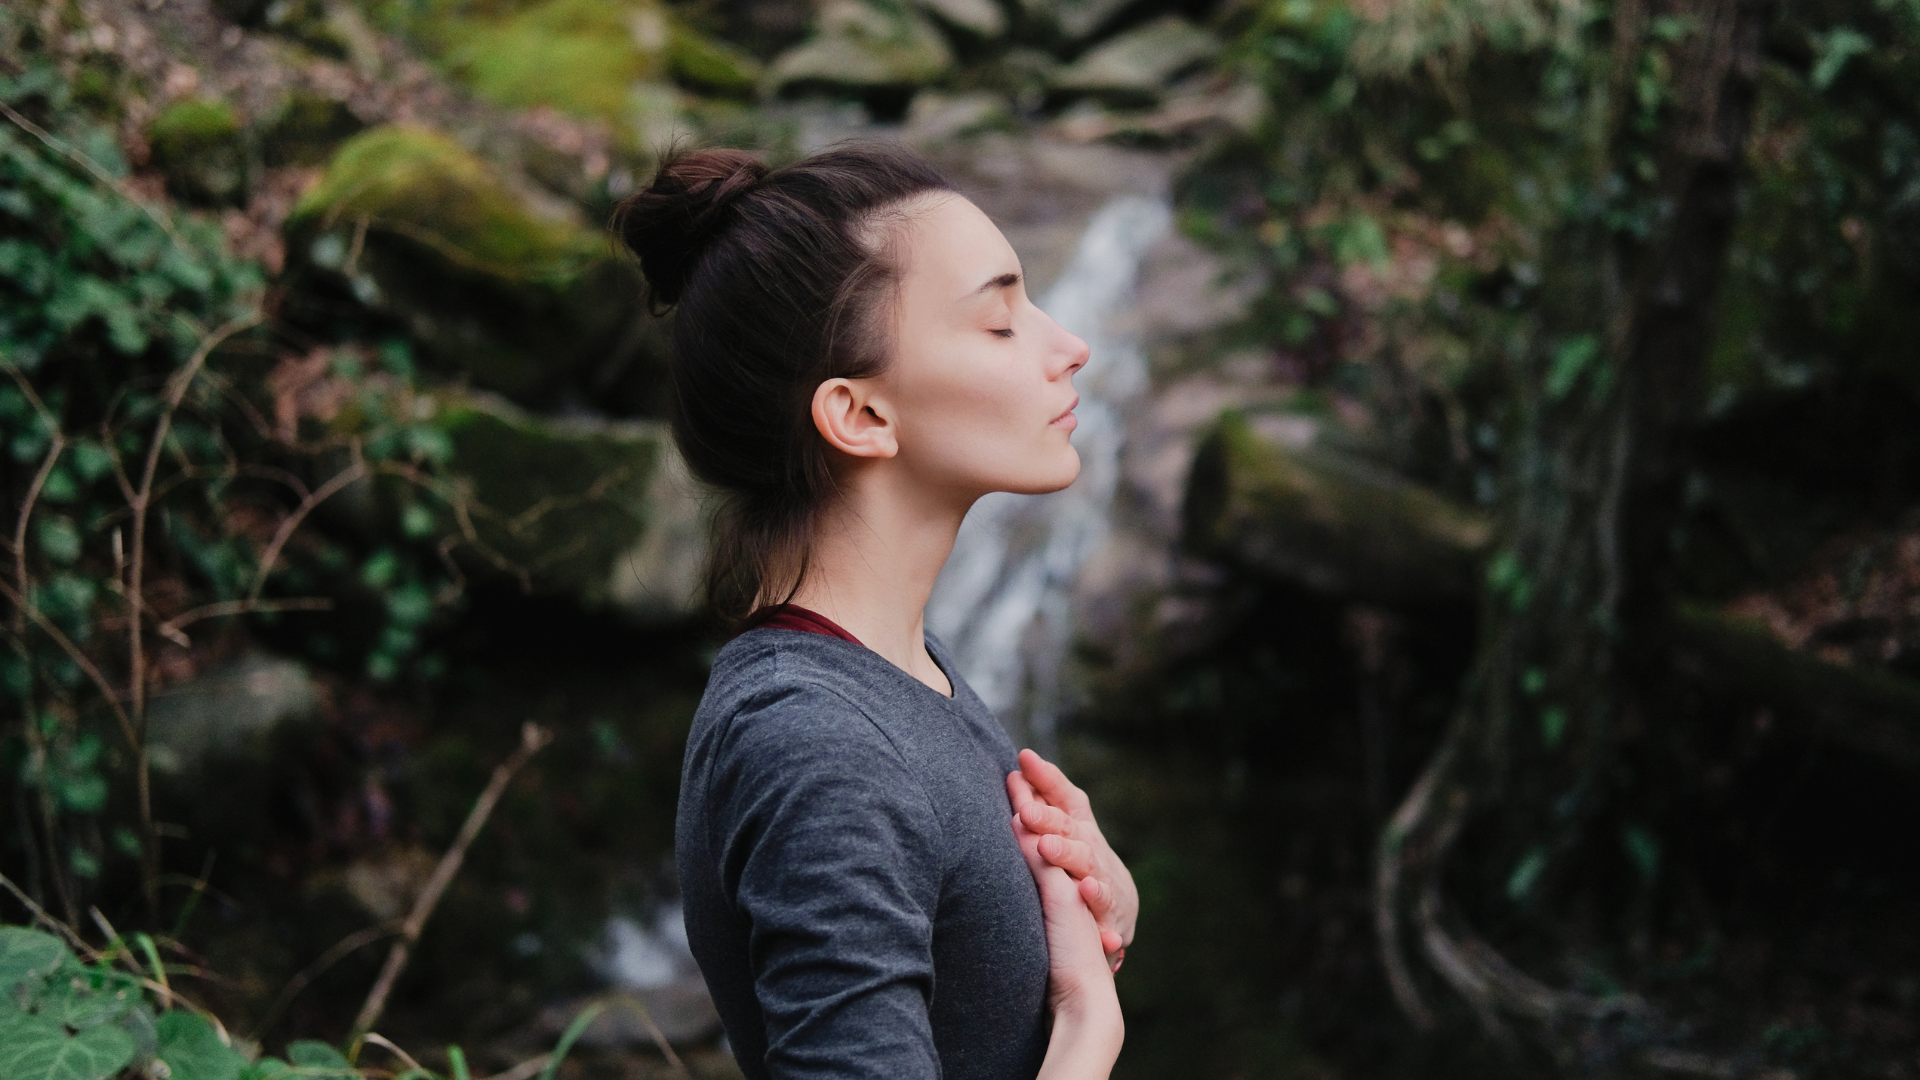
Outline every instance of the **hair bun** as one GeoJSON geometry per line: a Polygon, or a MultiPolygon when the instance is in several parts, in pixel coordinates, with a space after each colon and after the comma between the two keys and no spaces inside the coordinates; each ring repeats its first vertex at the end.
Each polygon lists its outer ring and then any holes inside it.
{"type": "Polygon", "coordinates": [[[614,231],[624,245],[637,256],[647,283],[647,301],[659,311],[677,303],[700,257],[720,227],[730,218],[730,208],[769,174],[769,168],[747,152],[731,149],[703,149],[668,153],[649,186],[623,199],[614,215],[614,231]]]}

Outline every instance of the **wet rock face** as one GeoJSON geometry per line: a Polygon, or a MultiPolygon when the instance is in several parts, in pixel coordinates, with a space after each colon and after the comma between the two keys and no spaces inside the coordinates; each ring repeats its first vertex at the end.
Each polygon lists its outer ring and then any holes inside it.
{"type": "Polygon", "coordinates": [[[870,93],[892,89],[907,91],[943,77],[954,65],[954,56],[945,39],[922,14],[898,0],[833,0],[820,10],[815,37],[776,58],[768,74],[776,89],[789,94],[819,89],[870,93]]]}
{"type": "Polygon", "coordinates": [[[1168,15],[1123,33],[1093,48],[1056,76],[1052,84],[1056,95],[1090,95],[1124,104],[1150,104],[1158,99],[1175,77],[1201,64],[1219,52],[1220,43],[1213,35],[1176,16],[1168,15]]]}
{"type": "Polygon", "coordinates": [[[186,202],[206,206],[237,205],[245,201],[251,179],[250,161],[243,128],[235,111],[226,103],[214,100],[192,99],[171,106],[156,118],[149,131],[152,160],[165,176],[169,193],[186,202]]]}

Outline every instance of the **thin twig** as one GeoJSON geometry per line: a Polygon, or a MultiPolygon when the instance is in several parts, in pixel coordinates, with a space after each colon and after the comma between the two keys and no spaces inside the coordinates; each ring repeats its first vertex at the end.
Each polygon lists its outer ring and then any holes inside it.
{"type": "Polygon", "coordinates": [[[634,996],[627,994],[617,995],[613,1000],[636,1014],[656,1047],[675,1071],[691,1079],[692,1073],[674,1050],[666,1037],[643,1004],[634,996]]]}
{"type": "Polygon", "coordinates": [[[189,250],[170,222],[152,206],[132,193],[119,178],[115,177],[90,157],[49,133],[3,102],[0,102],[0,113],[54,151],[79,165],[100,182],[137,207],[162,230],[177,247],[184,251],[189,250]]]}
{"type": "Polygon", "coordinates": [[[537,1075],[545,1068],[552,1056],[549,1052],[522,1062],[503,1071],[477,1080],[526,1080],[537,1075]]]}
{"type": "Polygon", "coordinates": [[[0,595],[26,612],[29,619],[46,633],[91,680],[113,712],[132,748],[137,752],[140,744],[139,737],[114,688],[97,666],[64,632],[22,594],[4,583],[0,583],[0,595]]]}
{"type": "Polygon", "coordinates": [[[323,611],[332,609],[333,601],[328,598],[291,598],[280,600],[241,600],[216,602],[192,609],[157,626],[156,632],[179,645],[187,646],[191,643],[181,629],[185,626],[204,619],[244,614],[290,611],[323,611]]]}
{"type": "Polygon", "coordinates": [[[0,888],[4,888],[30,912],[36,921],[52,930],[78,953],[90,960],[98,958],[99,954],[89,946],[65,923],[53,917],[34,901],[3,873],[0,873],[0,888]]]}
{"type": "Polygon", "coordinates": [[[264,320],[264,313],[257,309],[233,319],[202,339],[184,366],[171,377],[165,403],[149,445],[141,479],[131,502],[133,532],[126,595],[129,608],[129,683],[130,723],[135,734],[136,778],[138,803],[142,826],[142,885],[150,910],[157,916],[158,907],[159,841],[153,827],[149,757],[144,739],[146,665],[143,620],[146,528],[159,459],[169,436],[172,421],[200,369],[218,346],[232,336],[264,320]]]}
{"type": "Polygon", "coordinates": [[[265,1036],[291,1001],[312,982],[336,963],[360,949],[381,939],[398,933],[400,928],[389,922],[357,931],[343,938],[313,962],[289,979],[255,1025],[252,1033],[255,1041],[265,1036]]]}
{"type": "Polygon", "coordinates": [[[531,757],[551,741],[551,733],[529,722],[523,726],[521,744],[512,756],[495,769],[489,782],[477,800],[453,842],[439,862],[415,903],[401,930],[401,938],[394,945],[352,1028],[351,1042],[357,1044],[378,1020],[396,981],[408,960],[411,947],[417,940],[445,890],[459,870],[468,848],[477,836],[512,779],[531,757]]]}
{"type": "Polygon", "coordinates": [[[370,471],[367,462],[361,457],[357,444],[353,451],[354,462],[305,496],[291,514],[282,521],[262,554],[255,578],[248,595],[248,601],[258,601],[268,577],[278,560],[282,549],[307,516],[315,507],[353,482],[367,477],[370,471]]]}
{"type": "MultiPolygon", "coordinates": [[[[66,448],[66,442],[63,434],[55,429],[48,452],[30,483],[19,512],[13,541],[16,585],[23,596],[29,592],[26,535],[32,513],[46,482],[59,458],[66,448]]],[[[25,612],[16,606],[14,619],[16,635],[25,632],[25,612]]]]}
{"type": "Polygon", "coordinates": [[[423,1066],[402,1048],[385,1037],[373,1032],[367,1032],[364,1036],[364,1041],[383,1048],[400,1058],[410,1069],[422,1072],[426,1072],[423,1066]]]}

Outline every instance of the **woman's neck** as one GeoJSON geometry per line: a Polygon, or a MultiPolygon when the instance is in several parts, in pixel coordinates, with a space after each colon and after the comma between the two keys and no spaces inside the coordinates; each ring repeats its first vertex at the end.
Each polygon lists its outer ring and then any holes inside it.
{"type": "Polygon", "coordinates": [[[869,474],[848,484],[841,499],[824,511],[814,538],[807,576],[791,602],[817,612],[843,627],[870,649],[938,692],[951,696],[951,683],[929,655],[924,640],[924,609],[971,500],[932,497],[911,485],[890,484],[891,476],[869,474]]]}

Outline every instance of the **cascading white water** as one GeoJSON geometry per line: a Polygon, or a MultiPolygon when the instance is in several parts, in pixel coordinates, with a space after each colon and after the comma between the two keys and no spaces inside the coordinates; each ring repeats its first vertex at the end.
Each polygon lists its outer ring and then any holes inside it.
{"type": "Polygon", "coordinates": [[[1059,323],[1090,342],[1091,358],[1074,380],[1081,396],[1073,442],[1083,463],[1079,478],[1065,490],[1044,496],[988,495],[968,515],[927,608],[927,624],[952,650],[963,677],[1012,731],[1049,757],[1054,755],[1061,696],[1058,676],[1071,638],[1070,599],[1080,568],[1106,537],[1110,509],[1119,479],[1125,405],[1146,386],[1146,365],[1137,338],[1114,325],[1132,296],[1141,260],[1171,225],[1171,212],[1163,199],[1124,195],[1107,202],[1090,221],[1069,264],[1038,305],[1059,323]]]}

